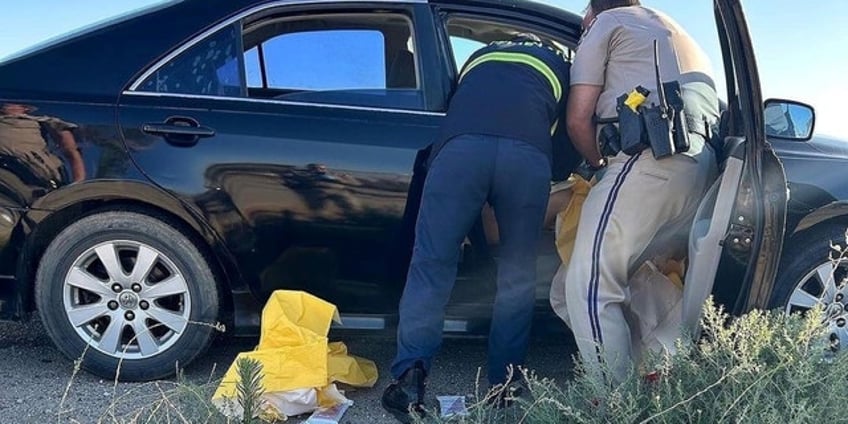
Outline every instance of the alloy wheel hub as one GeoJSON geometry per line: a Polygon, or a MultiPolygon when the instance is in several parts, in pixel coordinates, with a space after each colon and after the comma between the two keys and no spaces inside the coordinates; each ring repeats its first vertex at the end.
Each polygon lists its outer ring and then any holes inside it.
{"type": "Polygon", "coordinates": [[[163,253],[146,244],[129,240],[115,240],[102,243],[89,249],[77,257],[65,278],[63,301],[67,318],[77,335],[96,350],[111,356],[126,359],[139,359],[152,357],[166,351],[180,339],[189,323],[192,305],[187,281],[174,262],[163,253]]]}
{"type": "MultiPolygon", "coordinates": [[[[848,313],[841,304],[834,304],[840,306],[839,308],[842,312],[833,316],[828,315],[827,326],[829,334],[830,351],[837,352],[846,349],[848,346],[848,324],[848,313]]],[[[830,308],[828,308],[828,312],[830,312],[830,308]]]]}
{"type": "Polygon", "coordinates": [[[848,349],[848,288],[845,284],[846,278],[845,270],[847,263],[841,260],[837,263],[831,262],[823,263],[810,272],[797,283],[786,306],[786,313],[805,311],[820,305],[824,314],[822,324],[826,326],[829,336],[830,349],[835,352],[848,349]]]}
{"type": "Polygon", "coordinates": [[[128,290],[126,290],[117,295],[117,300],[120,307],[126,310],[134,310],[139,306],[140,300],[139,296],[135,293],[128,290]]]}

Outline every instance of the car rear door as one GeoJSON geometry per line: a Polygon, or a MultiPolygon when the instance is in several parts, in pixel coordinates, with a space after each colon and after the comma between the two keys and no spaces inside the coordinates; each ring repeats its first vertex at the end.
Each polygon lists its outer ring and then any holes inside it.
{"type": "Polygon", "coordinates": [[[724,60],[728,91],[728,107],[722,119],[723,173],[706,197],[696,217],[690,239],[690,264],[684,289],[683,313],[685,327],[696,334],[703,305],[709,294],[719,289],[724,289],[723,299],[734,313],[742,313],[754,308],[767,308],[779,261],[785,227],[788,190],[783,167],[765,137],[762,94],[754,50],[740,0],[714,0],[715,14],[724,60]],[[726,270],[735,268],[743,277],[727,281],[725,276],[736,274],[726,270]]]}
{"type": "Polygon", "coordinates": [[[423,3],[297,3],[270,2],[239,12],[179,47],[140,76],[120,98],[119,119],[127,147],[135,163],[152,181],[171,192],[208,220],[236,262],[251,291],[263,300],[273,289],[303,289],[336,304],[344,313],[389,312],[395,310],[402,283],[392,272],[391,264],[402,243],[400,231],[413,165],[420,150],[430,144],[443,114],[438,110],[446,103],[439,82],[426,69],[436,55],[430,12],[423,3]]]}

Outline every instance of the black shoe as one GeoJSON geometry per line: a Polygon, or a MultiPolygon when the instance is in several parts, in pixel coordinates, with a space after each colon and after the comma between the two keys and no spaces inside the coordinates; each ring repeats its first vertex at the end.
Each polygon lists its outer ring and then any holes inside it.
{"type": "Polygon", "coordinates": [[[420,360],[413,368],[409,369],[401,376],[399,380],[392,383],[387,387],[383,393],[381,401],[383,408],[401,422],[407,424],[412,422],[411,411],[417,414],[421,417],[425,417],[424,400],[426,373],[420,360]]]}

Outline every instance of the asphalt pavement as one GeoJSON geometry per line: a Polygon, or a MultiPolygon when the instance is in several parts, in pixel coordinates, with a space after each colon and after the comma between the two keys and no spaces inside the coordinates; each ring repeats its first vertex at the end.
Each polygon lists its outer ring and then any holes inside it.
{"type": "MultiPolygon", "coordinates": [[[[40,324],[35,321],[25,324],[0,322],[0,423],[94,423],[133,422],[132,413],[159,396],[159,391],[173,388],[173,379],[156,383],[113,383],[82,371],[74,375],[74,362],[68,360],[55,349],[40,324]]],[[[396,422],[381,410],[379,400],[381,392],[389,380],[387,369],[394,353],[394,338],[387,334],[359,335],[331,333],[331,341],[344,341],[351,354],[376,361],[381,375],[374,388],[353,390],[349,387],[340,387],[355,403],[344,416],[343,423],[389,424],[396,422]]],[[[484,338],[445,339],[445,343],[433,367],[428,385],[428,401],[435,405],[437,395],[473,395],[477,389],[478,368],[485,368],[486,342],[484,338]]],[[[528,365],[539,376],[562,380],[567,378],[571,357],[577,351],[568,337],[536,336],[531,344],[528,365]]],[[[185,379],[197,383],[204,383],[221,377],[239,352],[250,350],[257,344],[257,338],[237,338],[218,341],[208,353],[185,370],[185,379]]],[[[479,382],[479,390],[484,390],[487,384],[484,380],[479,382]]],[[[295,424],[303,420],[295,418],[287,422],[295,424]]]]}

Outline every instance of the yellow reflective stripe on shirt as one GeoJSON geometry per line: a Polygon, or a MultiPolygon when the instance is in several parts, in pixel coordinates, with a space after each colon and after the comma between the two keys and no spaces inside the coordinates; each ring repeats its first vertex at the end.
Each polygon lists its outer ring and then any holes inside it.
{"type": "Polygon", "coordinates": [[[525,64],[531,66],[545,76],[551,84],[554,96],[557,102],[561,101],[562,87],[555,73],[541,60],[528,54],[512,52],[492,52],[484,54],[470,62],[462,72],[460,79],[466,75],[472,68],[482,63],[490,61],[501,61],[519,63],[525,64]]]}

